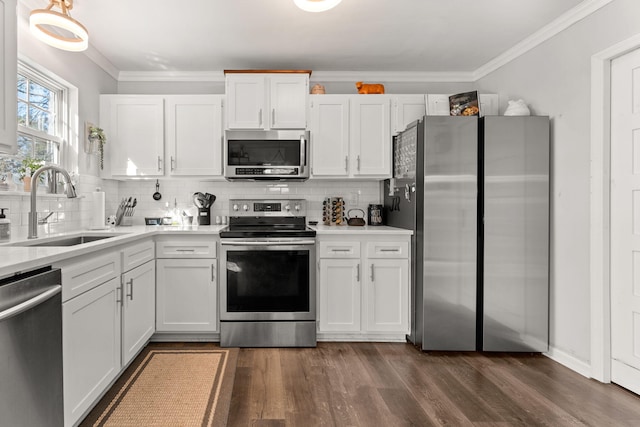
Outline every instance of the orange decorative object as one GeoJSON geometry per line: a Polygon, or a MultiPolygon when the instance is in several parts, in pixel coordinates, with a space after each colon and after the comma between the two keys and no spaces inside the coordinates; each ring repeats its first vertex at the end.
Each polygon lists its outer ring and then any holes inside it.
{"type": "Polygon", "coordinates": [[[311,89],[311,94],[325,94],[325,88],[324,86],[319,84],[315,84],[311,89]]]}
{"type": "Polygon", "coordinates": [[[356,82],[355,84],[359,94],[384,94],[385,92],[383,84],[368,84],[361,82],[356,82]]]}

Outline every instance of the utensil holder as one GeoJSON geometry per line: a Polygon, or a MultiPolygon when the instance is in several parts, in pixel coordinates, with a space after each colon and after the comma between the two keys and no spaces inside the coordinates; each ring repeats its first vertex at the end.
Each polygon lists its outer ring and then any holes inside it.
{"type": "Polygon", "coordinates": [[[198,208],[198,224],[201,225],[211,225],[211,215],[210,208],[198,208]]]}
{"type": "Polygon", "coordinates": [[[122,216],[121,226],[132,226],[132,216],[124,216],[123,218],[122,216]]]}

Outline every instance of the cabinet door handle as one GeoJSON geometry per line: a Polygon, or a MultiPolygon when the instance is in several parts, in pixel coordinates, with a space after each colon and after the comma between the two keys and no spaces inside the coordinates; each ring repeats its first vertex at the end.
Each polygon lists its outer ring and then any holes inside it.
{"type": "Polygon", "coordinates": [[[131,300],[133,300],[133,281],[134,283],[133,277],[127,284],[129,285],[130,293],[126,295],[131,300]]]}
{"type": "Polygon", "coordinates": [[[357,264],[356,269],[356,278],[357,282],[360,282],[360,264],[357,264]]]}
{"type": "Polygon", "coordinates": [[[162,171],[162,161],[161,156],[159,156],[157,157],[158,161],[158,171],[162,171]]]}
{"type": "Polygon", "coordinates": [[[178,249],[180,248],[176,249],[176,252],[187,252],[191,253],[195,252],[195,249],[178,249]]]}
{"type": "Polygon", "coordinates": [[[274,126],[275,124],[275,117],[276,111],[274,107],[272,110],[272,119],[271,126],[274,126]]]}
{"type": "Polygon", "coordinates": [[[357,158],[357,170],[360,171],[360,155],[358,155],[357,158]]]}
{"type": "Polygon", "coordinates": [[[174,158],[172,155],[170,158],[171,167],[171,171],[174,171],[175,169],[175,163],[174,158]]]}
{"type": "Polygon", "coordinates": [[[398,249],[388,249],[382,248],[381,247],[380,252],[390,252],[397,253],[401,251],[398,249]]]}
{"type": "Polygon", "coordinates": [[[349,249],[343,249],[335,248],[330,251],[335,252],[348,252],[351,250],[349,249]]]}
{"type": "Polygon", "coordinates": [[[262,109],[259,109],[259,126],[261,127],[263,122],[262,115],[262,109]]]}
{"type": "Polygon", "coordinates": [[[123,292],[122,285],[121,285],[116,288],[116,303],[117,303],[121,304],[123,301],[122,294],[123,292]]]}
{"type": "Polygon", "coordinates": [[[211,279],[212,283],[215,283],[215,268],[214,264],[211,264],[211,279]]]}
{"type": "Polygon", "coordinates": [[[374,282],[374,266],[375,265],[371,264],[371,281],[374,282]]]}
{"type": "Polygon", "coordinates": [[[348,156],[345,156],[345,171],[348,171],[348,156]]]}

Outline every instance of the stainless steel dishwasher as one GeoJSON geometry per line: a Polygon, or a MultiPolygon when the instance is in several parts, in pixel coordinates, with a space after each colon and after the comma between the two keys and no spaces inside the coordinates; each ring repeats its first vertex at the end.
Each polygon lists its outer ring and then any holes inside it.
{"type": "Polygon", "coordinates": [[[26,426],[33,427],[40,426],[55,427],[63,425],[62,326],[61,299],[61,270],[48,267],[0,279],[0,415],[0,426],[26,426]]]}

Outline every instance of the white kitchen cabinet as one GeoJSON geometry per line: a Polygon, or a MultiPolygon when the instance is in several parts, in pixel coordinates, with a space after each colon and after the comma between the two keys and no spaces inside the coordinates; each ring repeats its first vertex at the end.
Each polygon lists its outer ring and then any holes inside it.
{"type": "Polygon", "coordinates": [[[175,176],[222,176],[222,154],[223,140],[222,117],[222,95],[100,95],[100,125],[104,128],[107,138],[107,142],[104,147],[105,154],[103,177],[108,178],[175,176]]]}
{"type": "Polygon", "coordinates": [[[391,97],[384,95],[311,95],[310,111],[312,178],[334,178],[339,177],[383,179],[391,175],[391,134],[390,127],[391,97]]]}
{"type": "Polygon", "coordinates": [[[164,172],[164,100],[162,96],[152,95],[100,95],[100,125],[105,131],[107,142],[104,146],[105,164],[104,177],[155,176],[162,176],[164,172]]]}
{"type": "Polygon", "coordinates": [[[426,104],[425,95],[394,95],[392,99],[392,122],[391,131],[393,135],[405,130],[408,124],[420,119],[426,114],[426,104]]]}
{"type": "Polygon", "coordinates": [[[125,367],[139,352],[146,344],[155,331],[155,261],[150,261],[122,274],[122,332],[122,363],[125,367]]]}
{"type": "Polygon", "coordinates": [[[62,308],[63,316],[63,373],[65,426],[73,426],[102,394],[112,381],[119,375],[121,366],[121,341],[120,282],[117,276],[106,282],[64,303],[62,308]]]}
{"type": "Polygon", "coordinates": [[[311,95],[310,119],[311,139],[310,145],[311,149],[311,173],[313,177],[321,177],[325,176],[336,177],[346,177],[349,173],[348,161],[349,155],[349,97],[344,95],[311,95]]]}
{"type": "Polygon", "coordinates": [[[16,112],[17,55],[17,29],[16,0],[0,0],[0,22],[2,25],[0,28],[0,58],[2,58],[0,65],[0,153],[14,154],[17,146],[17,138],[16,129],[17,125],[16,112]]]}
{"type": "Polygon", "coordinates": [[[319,268],[318,289],[319,308],[318,325],[318,339],[323,340],[360,340],[403,341],[409,330],[409,235],[322,235],[318,237],[319,268]]]}
{"type": "Polygon", "coordinates": [[[158,277],[157,281],[156,326],[156,332],[217,332],[217,259],[157,259],[157,265],[158,277]]]}
{"type": "Polygon", "coordinates": [[[363,298],[365,302],[366,312],[363,316],[366,320],[365,330],[379,332],[408,331],[408,299],[409,268],[407,259],[368,259],[366,266],[366,284],[363,290],[363,298]]]}
{"type": "Polygon", "coordinates": [[[121,291],[120,287],[121,253],[117,250],[109,250],[61,261],[54,266],[62,269],[63,357],[63,376],[65,425],[70,426],[77,422],[111,382],[121,371],[121,291]]]}
{"type": "Polygon", "coordinates": [[[305,129],[307,125],[307,110],[309,78],[308,73],[228,73],[226,77],[226,129],[305,129]]]}
{"type": "Polygon", "coordinates": [[[319,323],[318,327],[319,332],[356,332],[361,330],[361,294],[360,259],[319,259],[319,323]]]}
{"type": "Polygon", "coordinates": [[[391,148],[390,115],[390,100],[388,96],[382,95],[359,95],[353,97],[351,101],[350,151],[351,159],[351,174],[355,177],[372,177],[385,178],[391,176],[391,148]]]}
{"type": "Polygon", "coordinates": [[[159,236],[156,242],[157,290],[156,313],[156,332],[214,333],[218,331],[217,276],[217,242],[210,236],[159,236]]]}
{"type": "Polygon", "coordinates": [[[166,97],[166,117],[167,143],[169,155],[169,175],[174,176],[222,176],[222,140],[223,136],[222,121],[222,95],[174,95],[166,97]]]}

